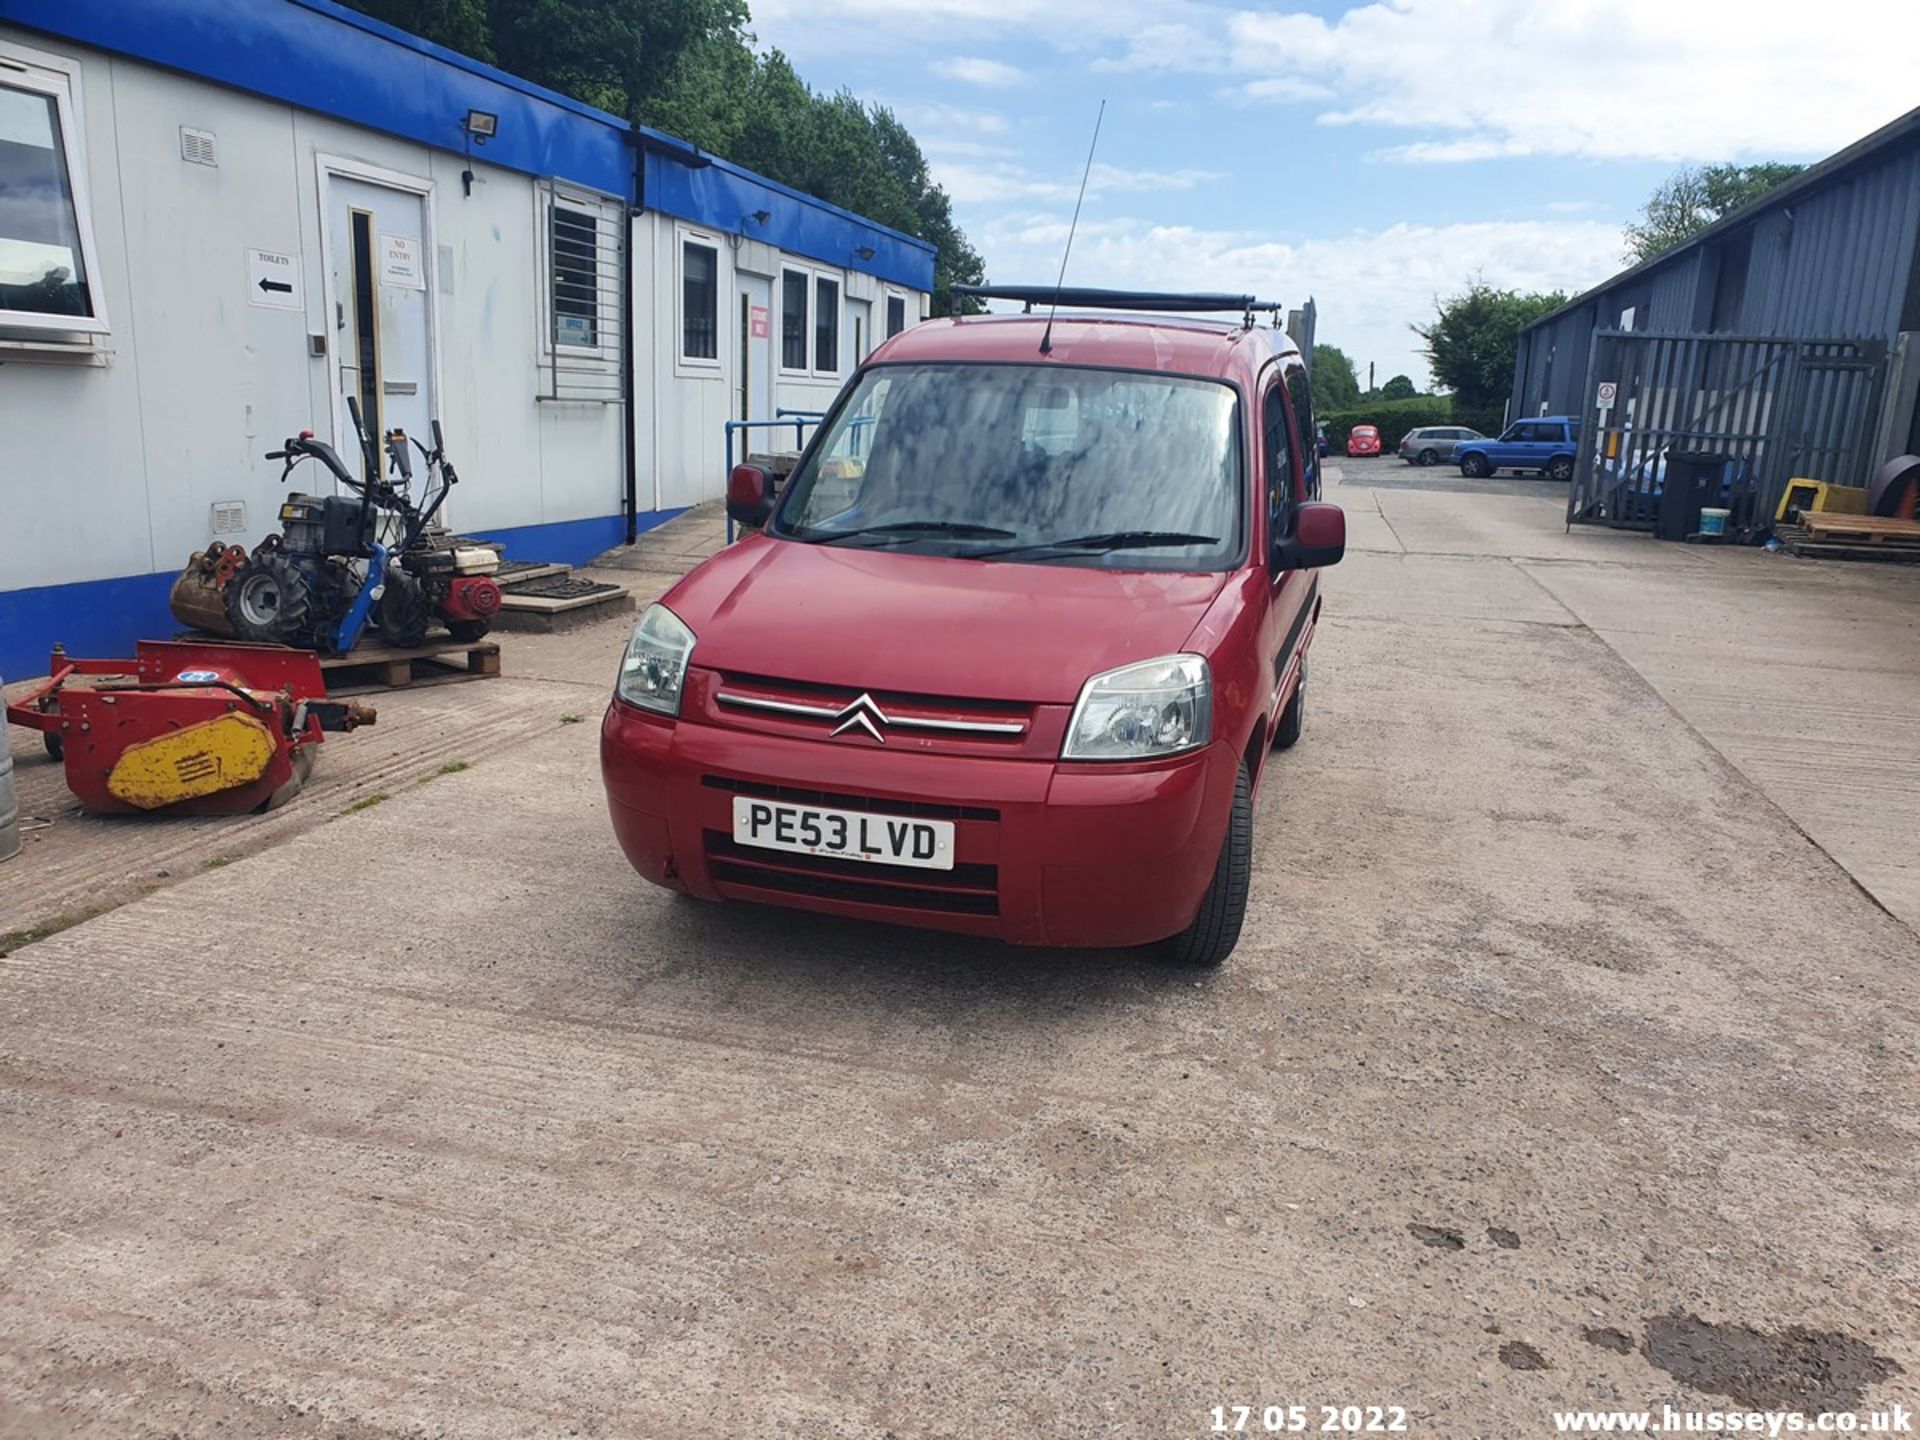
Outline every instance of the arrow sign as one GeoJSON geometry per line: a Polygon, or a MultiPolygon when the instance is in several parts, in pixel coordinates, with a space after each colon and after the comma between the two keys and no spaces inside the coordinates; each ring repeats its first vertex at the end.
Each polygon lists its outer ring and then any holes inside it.
{"type": "Polygon", "coordinates": [[[304,309],[300,260],[297,255],[260,249],[248,249],[248,299],[251,304],[260,307],[299,311],[304,309]]]}

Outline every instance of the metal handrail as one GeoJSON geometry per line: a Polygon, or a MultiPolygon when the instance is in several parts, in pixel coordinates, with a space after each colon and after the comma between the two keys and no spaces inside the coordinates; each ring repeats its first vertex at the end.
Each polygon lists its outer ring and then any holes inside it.
{"type": "MultiPolygon", "coordinates": [[[[797,445],[804,449],[806,427],[818,425],[824,418],[824,412],[795,410],[778,408],[774,419],[748,420],[729,420],[724,424],[726,463],[725,472],[729,479],[735,465],[734,452],[734,438],[736,433],[761,428],[779,428],[790,424],[794,426],[797,445]]],[[[728,514],[725,530],[726,544],[732,544],[736,538],[733,518],[728,514]]]]}

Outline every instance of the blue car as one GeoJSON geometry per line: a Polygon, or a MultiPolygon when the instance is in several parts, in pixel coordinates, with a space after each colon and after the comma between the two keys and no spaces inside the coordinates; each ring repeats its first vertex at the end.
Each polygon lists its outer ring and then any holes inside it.
{"type": "Polygon", "coordinates": [[[1579,439],[1579,421],[1573,416],[1547,416],[1516,421],[1499,438],[1468,441],[1459,445],[1454,457],[1465,477],[1483,478],[1503,469],[1537,472],[1557,481],[1569,481],[1573,474],[1579,439]]]}

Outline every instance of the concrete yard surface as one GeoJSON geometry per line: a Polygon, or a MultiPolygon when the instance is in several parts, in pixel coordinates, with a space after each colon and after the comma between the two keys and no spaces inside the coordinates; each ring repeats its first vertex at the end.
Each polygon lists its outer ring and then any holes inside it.
{"type": "Polygon", "coordinates": [[[1241,947],[1220,972],[1197,976],[1138,953],[1042,952],[667,895],[635,877],[610,838],[590,725],[539,724],[461,770],[171,885],[0,959],[0,1434],[25,1437],[380,1436],[1205,1437],[1217,1406],[1404,1406],[1412,1437],[1548,1436],[1558,1408],[1871,1408],[1920,1397],[1920,956],[1906,874],[1873,836],[1914,815],[1912,578],[1560,527],[1557,486],[1442,484],[1377,464],[1328,487],[1353,512],[1355,549],[1326,579],[1305,739],[1266,771],[1256,813],[1254,895],[1241,947]],[[1864,777],[1845,805],[1809,788],[1825,774],[1864,777]]]}

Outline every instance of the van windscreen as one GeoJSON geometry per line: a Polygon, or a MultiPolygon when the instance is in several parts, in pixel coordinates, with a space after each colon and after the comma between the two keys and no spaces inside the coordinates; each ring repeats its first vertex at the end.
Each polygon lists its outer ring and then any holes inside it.
{"type": "Polygon", "coordinates": [[[770,530],[792,540],[901,549],[948,555],[1161,570],[1228,569],[1242,552],[1245,508],[1237,393],[1222,382],[1158,374],[1045,365],[917,364],[878,367],[863,374],[791,481],[770,530]]]}

